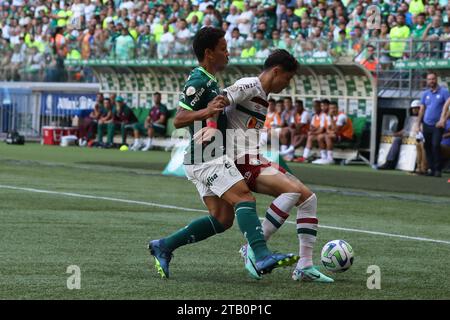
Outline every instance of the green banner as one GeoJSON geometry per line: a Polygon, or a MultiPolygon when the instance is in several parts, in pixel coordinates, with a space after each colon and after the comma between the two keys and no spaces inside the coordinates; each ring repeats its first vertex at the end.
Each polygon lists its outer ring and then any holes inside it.
{"type": "MultiPolygon", "coordinates": [[[[65,59],[65,66],[114,66],[118,67],[122,66],[127,67],[159,67],[163,66],[178,67],[194,67],[198,65],[197,60],[193,59],[133,59],[129,60],[111,59],[101,59],[79,60],[75,60],[65,59]]],[[[230,58],[230,65],[248,65],[263,66],[265,59],[249,58],[230,58]]],[[[300,64],[305,65],[329,65],[334,63],[333,58],[297,58],[300,64]]]]}
{"type": "Polygon", "coordinates": [[[444,69],[450,68],[450,60],[444,59],[423,59],[421,60],[400,60],[395,62],[394,65],[396,69],[431,69],[435,68],[444,69]]]}

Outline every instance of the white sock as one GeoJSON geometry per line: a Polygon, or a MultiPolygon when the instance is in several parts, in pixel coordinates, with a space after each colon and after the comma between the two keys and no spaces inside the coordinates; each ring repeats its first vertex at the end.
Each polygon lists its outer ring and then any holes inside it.
{"type": "Polygon", "coordinates": [[[328,150],[327,152],[327,156],[328,160],[331,160],[332,162],[333,158],[333,150],[328,150]]]}
{"type": "Polygon", "coordinates": [[[150,147],[152,143],[152,138],[147,138],[146,141],[146,147],[150,147]]]}
{"type": "Polygon", "coordinates": [[[327,151],[325,150],[320,150],[321,159],[326,160],[327,158],[327,151]]]}
{"type": "Polygon", "coordinates": [[[303,155],[303,159],[304,157],[305,159],[309,157],[310,149],[306,147],[305,147],[303,155]]]}
{"type": "Polygon", "coordinates": [[[281,152],[283,152],[287,150],[288,146],[286,145],[281,145],[281,152]]]}
{"type": "Polygon", "coordinates": [[[289,152],[289,157],[294,158],[295,156],[295,150],[294,147],[290,153],[289,152]]]}
{"type": "Polygon", "coordinates": [[[269,207],[266,212],[266,217],[262,223],[265,240],[268,240],[283,224],[288,217],[291,210],[295,205],[298,201],[300,197],[300,193],[283,193],[274,200],[269,207]]]}
{"type": "Polygon", "coordinates": [[[316,241],[317,232],[318,226],[318,221],[316,213],[317,211],[317,198],[315,194],[311,196],[299,206],[297,212],[297,230],[299,241],[299,253],[300,259],[296,267],[301,269],[313,266],[313,260],[312,262],[313,252],[313,248],[316,241]]]}
{"type": "Polygon", "coordinates": [[[141,140],[142,139],[138,138],[134,140],[134,144],[132,145],[137,146],[141,143],[141,140]]]}

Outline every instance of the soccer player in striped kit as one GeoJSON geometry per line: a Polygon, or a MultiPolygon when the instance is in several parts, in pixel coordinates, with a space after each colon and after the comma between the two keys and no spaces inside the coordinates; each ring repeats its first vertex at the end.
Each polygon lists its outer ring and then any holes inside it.
{"type": "MultiPolygon", "coordinates": [[[[325,283],[330,283],[334,280],[319,272],[313,265],[313,250],[316,239],[318,226],[317,211],[317,196],[296,178],[277,165],[264,158],[259,151],[259,130],[263,128],[268,106],[267,98],[270,93],[278,93],[286,88],[299,67],[297,60],[285,50],[280,49],[273,52],[265,61],[263,71],[259,76],[240,79],[233,85],[225,89],[227,98],[230,105],[226,108],[228,126],[227,135],[227,153],[229,157],[234,159],[237,168],[245,179],[251,191],[276,197],[267,210],[265,219],[262,224],[265,239],[267,240],[281,227],[288,217],[292,208],[297,206],[297,230],[299,242],[299,252],[300,258],[292,275],[293,280],[311,281],[325,283]]],[[[240,251],[245,261],[246,268],[255,279],[262,278],[255,268],[254,255],[250,246],[244,245],[240,251]]]]}

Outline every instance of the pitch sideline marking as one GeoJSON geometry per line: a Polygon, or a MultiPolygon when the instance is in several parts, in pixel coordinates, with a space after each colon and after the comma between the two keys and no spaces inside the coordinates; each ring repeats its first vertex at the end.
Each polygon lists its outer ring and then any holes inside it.
{"type": "MultiPolygon", "coordinates": [[[[108,197],[87,195],[67,192],[62,192],[30,188],[16,187],[14,186],[0,185],[0,188],[14,190],[18,190],[39,193],[51,194],[67,196],[81,198],[90,199],[111,201],[148,206],[192,212],[199,212],[208,213],[208,210],[195,209],[149,202],[140,201],[123,199],[108,197]]],[[[323,225],[319,225],[319,228],[330,229],[349,232],[362,233],[382,236],[399,238],[419,241],[439,243],[450,245],[450,241],[432,239],[419,237],[415,237],[388,233],[365,230],[339,227],[323,225]]],[[[286,221],[287,223],[296,225],[296,222],[286,221]]]]}

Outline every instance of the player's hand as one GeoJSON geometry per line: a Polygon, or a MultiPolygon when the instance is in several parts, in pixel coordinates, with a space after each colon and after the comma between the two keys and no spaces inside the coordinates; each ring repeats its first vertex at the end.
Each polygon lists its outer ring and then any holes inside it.
{"type": "Polygon", "coordinates": [[[202,144],[202,143],[211,141],[212,137],[220,130],[210,127],[205,127],[195,133],[193,138],[196,144],[202,144]]]}
{"type": "Polygon", "coordinates": [[[226,101],[225,97],[218,95],[220,96],[217,96],[212,100],[208,103],[207,108],[208,114],[208,118],[210,118],[214,116],[220,112],[224,109],[226,105],[226,101]]]}
{"type": "Polygon", "coordinates": [[[445,121],[441,120],[439,120],[436,124],[436,128],[445,128],[445,121]]]}

